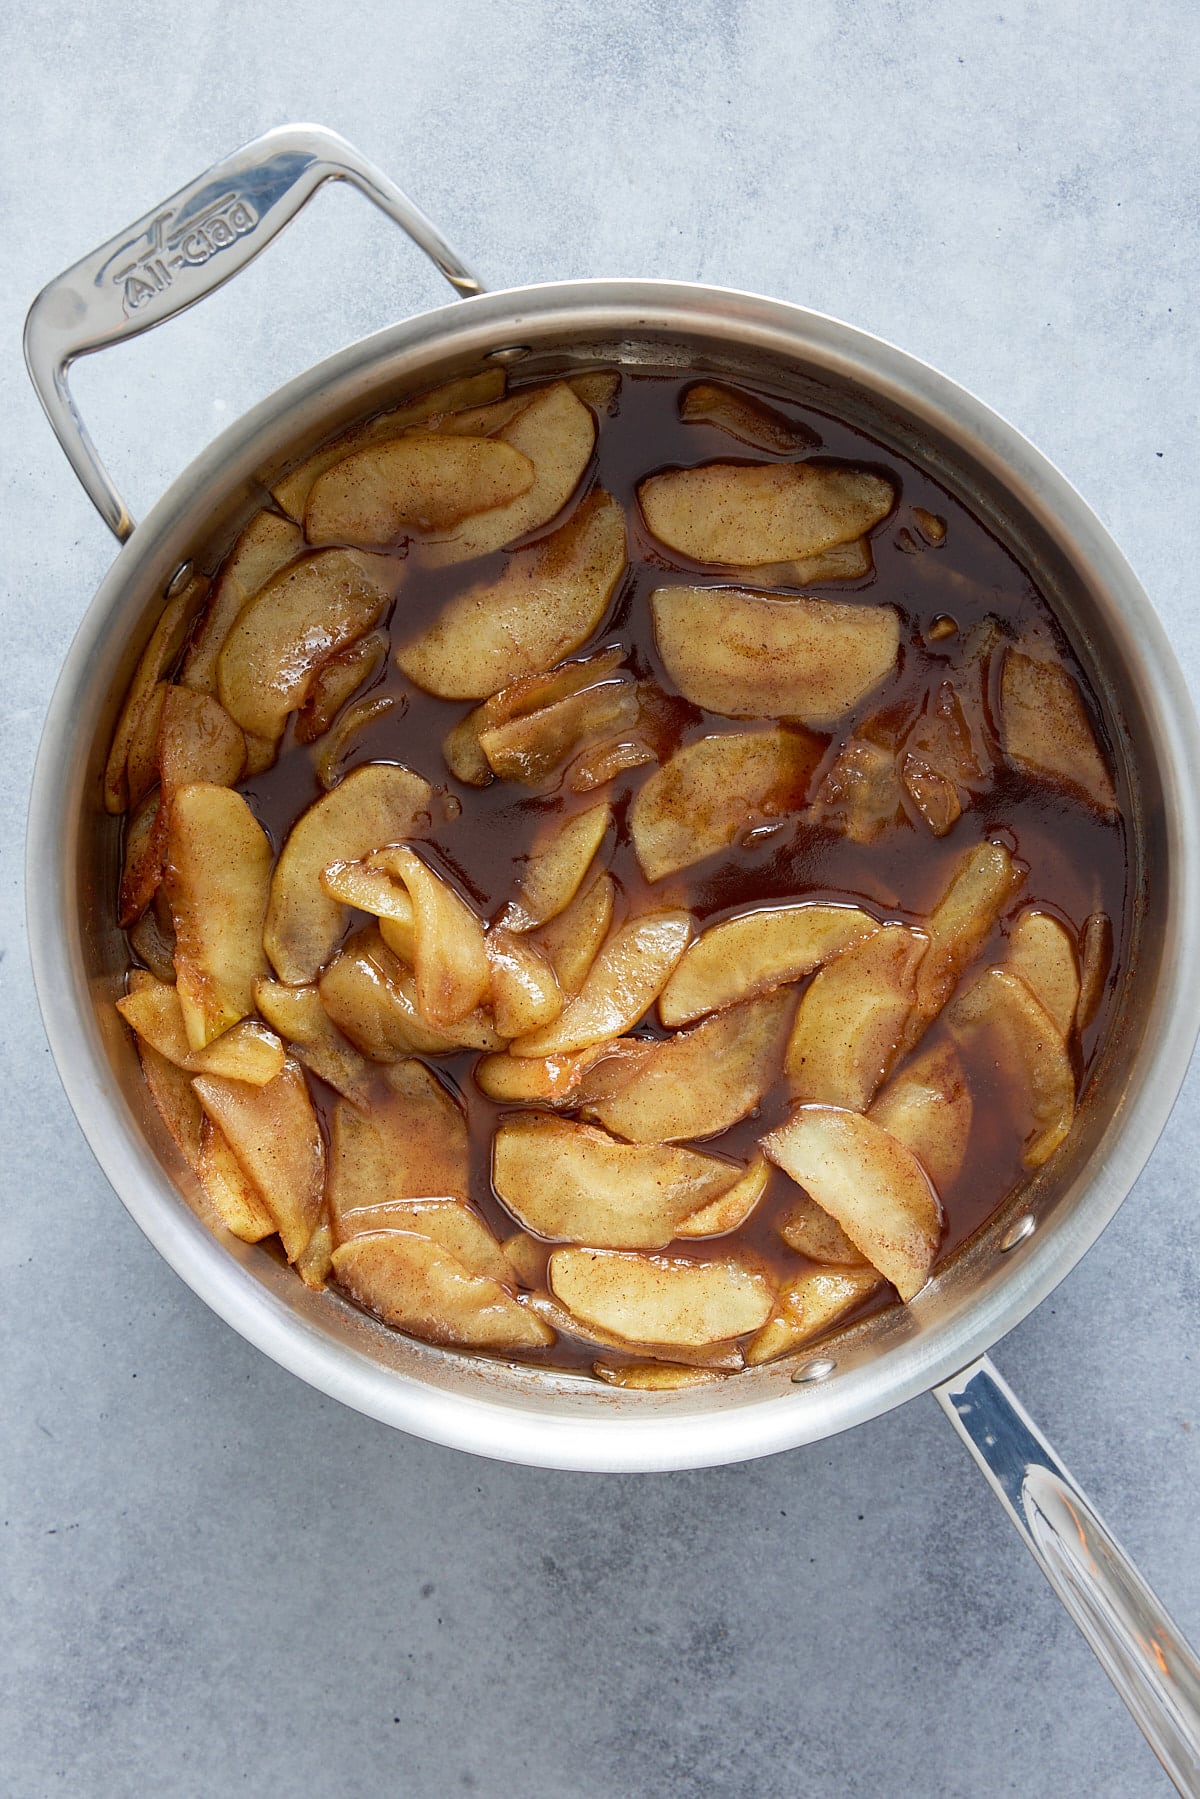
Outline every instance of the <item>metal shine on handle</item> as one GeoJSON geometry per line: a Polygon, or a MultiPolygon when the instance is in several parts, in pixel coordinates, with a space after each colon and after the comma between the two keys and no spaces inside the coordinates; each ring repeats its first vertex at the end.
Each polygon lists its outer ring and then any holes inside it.
{"type": "Polygon", "coordinates": [[[161,324],[214,291],[252,261],[328,180],[347,181],[368,197],[423,250],[462,297],[482,293],[482,284],[426,217],[407,196],[340,136],[315,125],[291,125],[267,132],[213,167],[46,286],[34,301],[27,318],[24,337],[26,362],[35,388],[56,436],[88,495],[119,540],[128,539],[135,523],[100,459],[69,391],[68,372],[73,361],[161,324]]]}
{"type": "Polygon", "coordinates": [[[1058,1596],[1088,1642],[1177,1789],[1191,1799],[1200,1794],[1200,1661],[986,1355],[933,1391],[1058,1596]]]}

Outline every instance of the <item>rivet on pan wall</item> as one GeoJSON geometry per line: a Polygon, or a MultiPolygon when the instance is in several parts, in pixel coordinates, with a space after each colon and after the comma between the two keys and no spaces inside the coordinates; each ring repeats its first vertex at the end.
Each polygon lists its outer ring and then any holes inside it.
{"type": "Polygon", "coordinates": [[[194,572],[194,564],[190,559],[179,565],[166,587],[164,597],[169,600],[177,596],[192,577],[194,572]]]}
{"type": "Polygon", "coordinates": [[[829,1359],[817,1359],[802,1364],[792,1375],[792,1382],[798,1384],[811,1384],[825,1379],[836,1369],[836,1362],[829,1359]]]}
{"type": "Polygon", "coordinates": [[[530,354],[530,346],[518,345],[496,348],[486,353],[485,360],[506,364],[518,362],[530,354]]]}
{"type": "Polygon", "coordinates": [[[999,1245],[1001,1253],[1007,1253],[1031,1236],[1036,1229],[1036,1221],[1032,1215],[1026,1214],[1012,1224],[999,1245]]]}

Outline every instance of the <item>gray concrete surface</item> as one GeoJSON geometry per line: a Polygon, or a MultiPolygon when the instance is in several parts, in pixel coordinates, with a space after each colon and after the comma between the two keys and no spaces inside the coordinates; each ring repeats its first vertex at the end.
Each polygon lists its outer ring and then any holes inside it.
{"type": "MultiPolygon", "coordinates": [[[[980,6],[968,0],[590,4],[585,0],[371,0],[359,5],[49,1],[6,13],[2,33],[4,266],[0,296],[4,637],[0,716],[0,1083],[4,1376],[0,1790],[7,1795],[530,1795],[532,1799],[787,1799],[795,1795],[1152,1795],[1167,1787],[1143,1743],[928,1399],[821,1448],[709,1473],[600,1480],[492,1465],[388,1433],[284,1375],[212,1317],[149,1249],[100,1176],[64,1102],[38,1023],[24,949],[21,855],[25,799],[41,716],[75,622],[114,552],[38,414],[18,359],[21,316],[41,283],[242,139],[293,116],[340,128],[408,188],[494,284],[617,272],[741,285],[814,305],[894,339],[976,389],[1057,459],[1114,531],[1160,607],[1193,683],[1200,682],[1197,616],[1197,14],[1185,0],[1065,0],[980,6]]],[[[1056,1295],[1000,1347],[998,1360],[1191,1634],[1200,1637],[1196,1396],[1198,1084],[1194,1077],[1146,1174],[1109,1233],[1056,1295]]],[[[80,401],[136,510],[244,405],[339,344],[443,297],[437,279],[361,200],[333,192],[236,285],[167,330],[79,371],[80,401]]]]}

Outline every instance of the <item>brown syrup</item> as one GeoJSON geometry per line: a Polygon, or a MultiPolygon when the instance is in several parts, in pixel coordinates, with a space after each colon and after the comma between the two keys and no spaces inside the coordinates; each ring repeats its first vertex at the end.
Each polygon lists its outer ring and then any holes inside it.
{"type": "MultiPolygon", "coordinates": [[[[751,905],[787,898],[854,901],[882,919],[922,924],[969,846],[1000,835],[1028,872],[1011,912],[1033,905],[1055,912],[1077,932],[1089,913],[1102,909],[1114,923],[1116,967],[1126,927],[1126,858],[1123,826],[997,763],[993,779],[943,839],[907,819],[865,846],[792,816],[764,834],[651,886],[642,878],[623,822],[628,801],[649,770],[631,770],[596,792],[539,791],[499,781],[482,790],[457,783],[442,760],[441,740],[472,704],[439,700],[411,686],[391,659],[366,692],[391,694],[398,703],[354,739],[343,770],[374,759],[406,764],[462,803],[460,816],[436,822],[424,850],[484,918],[494,918],[513,891],[529,850],[551,821],[608,797],[619,822],[610,864],[624,913],[680,903],[706,924],[751,905]]],[[[847,424],[770,396],[770,405],[819,434],[817,455],[877,468],[897,486],[897,509],[872,535],[875,570],[866,580],[805,586],[804,594],[898,607],[903,620],[901,668],[886,698],[886,720],[897,725],[914,715],[928,689],[953,670],[972,629],[994,618],[1008,641],[1033,630],[1051,639],[1084,694],[1102,742],[1098,707],[1049,609],[1020,564],[987,529],[923,471],[847,424]],[[945,541],[913,553],[897,543],[915,505],[946,521],[945,541]],[[948,614],[957,624],[954,636],[930,641],[930,626],[948,614]]],[[[649,594],[667,579],[722,588],[739,582],[675,556],[648,536],[637,509],[635,485],[653,471],[714,461],[766,461],[714,427],[680,421],[678,407],[686,379],[625,374],[614,416],[601,418],[592,480],[623,502],[629,530],[629,565],[603,626],[576,657],[621,642],[631,670],[670,689],[650,627],[649,594]]],[[[942,1261],[966,1240],[1027,1176],[1007,1097],[984,1057],[962,1051],[975,1103],[972,1136],[961,1176],[941,1195],[946,1219],[942,1261]]],[[[472,1079],[474,1052],[429,1062],[466,1108],[472,1149],[472,1199],[501,1238],[518,1227],[491,1191],[490,1148],[495,1125],[508,1109],[486,1100],[472,1079]]],[[[296,744],[290,729],[277,764],[241,788],[278,850],[299,814],[321,795],[311,748],[296,744]]],[[[424,569],[414,548],[389,625],[396,645],[435,617],[450,594],[501,573],[506,552],[443,569],[424,569]]],[[[781,1281],[803,1266],[774,1228],[798,1190],[777,1170],[750,1223],[734,1236],[673,1246],[693,1258],[748,1249],[781,1281]]],[[[789,1103],[782,1078],[753,1115],[703,1144],[704,1150],[744,1162],[755,1152],[757,1138],[784,1119],[789,1103]]],[[[753,724],[707,713],[677,698],[667,710],[667,749],[710,733],[753,728],[753,724]]],[[[559,1366],[586,1367],[600,1351],[561,1339],[526,1359],[559,1366]]],[[[882,715],[878,696],[842,722],[810,786],[811,791],[857,722],[882,715]]],[[[1081,1091],[1106,1026],[1103,1005],[1077,1052],[1081,1091]]],[[[336,1094],[308,1076],[324,1126],[336,1094]]],[[[982,967],[1002,951],[1003,924],[977,960],[982,967]]],[[[650,1015],[638,1034],[663,1035],[650,1015]]],[[[347,932],[365,922],[354,912],[347,932]]]]}

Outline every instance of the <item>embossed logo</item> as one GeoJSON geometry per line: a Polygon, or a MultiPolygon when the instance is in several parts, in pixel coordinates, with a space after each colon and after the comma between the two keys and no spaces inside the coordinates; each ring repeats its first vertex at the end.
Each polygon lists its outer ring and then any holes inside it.
{"type": "Polygon", "coordinates": [[[201,212],[170,228],[177,215],[172,209],[159,213],[139,239],[125,245],[101,270],[122,292],[124,313],[129,316],[170,288],[182,270],[203,265],[255,229],[260,217],[246,196],[229,192],[216,199],[201,212]],[[111,265],[136,247],[136,255],[115,268],[111,265]]]}

